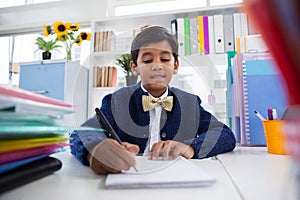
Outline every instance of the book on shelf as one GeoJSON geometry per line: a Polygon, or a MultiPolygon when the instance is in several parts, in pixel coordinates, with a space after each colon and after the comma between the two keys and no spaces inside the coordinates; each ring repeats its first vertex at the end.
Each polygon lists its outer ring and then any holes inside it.
{"type": "Polygon", "coordinates": [[[94,86],[97,87],[114,87],[116,86],[117,78],[117,68],[113,66],[97,66],[95,67],[94,68],[94,86]]]}
{"type": "Polygon", "coordinates": [[[110,30],[105,30],[107,31],[99,31],[94,33],[94,52],[108,51],[112,51],[114,50],[115,36],[114,32],[110,30]]]}

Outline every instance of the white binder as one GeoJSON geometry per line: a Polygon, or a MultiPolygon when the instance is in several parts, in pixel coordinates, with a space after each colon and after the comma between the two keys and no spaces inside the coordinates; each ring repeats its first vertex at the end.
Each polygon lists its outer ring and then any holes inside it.
{"type": "Polygon", "coordinates": [[[224,40],[225,52],[232,51],[234,51],[234,43],[233,26],[233,19],[232,15],[224,15],[224,40]]]}
{"type": "Polygon", "coordinates": [[[215,53],[224,53],[224,38],[223,21],[223,15],[214,15],[214,21],[215,41],[215,53]]]}
{"type": "Polygon", "coordinates": [[[213,54],[215,53],[215,41],[214,37],[215,39],[214,33],[215,35],[214,30],[214,21],[213,16],[208,16],[208,25],[209,29],[208,27],[209,31],[209,45],[210,53],[213,54]]]}

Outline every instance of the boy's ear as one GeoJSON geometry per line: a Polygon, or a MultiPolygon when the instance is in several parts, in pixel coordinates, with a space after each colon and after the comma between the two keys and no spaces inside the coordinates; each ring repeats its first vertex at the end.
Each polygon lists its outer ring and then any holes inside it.
{"type": "Polygon", "coordinates": [[[136,69],[137,66],[135,65],[133,61],[130,61],[130,67],[132,72],[134,76],[138,76],[139,74],[139,73],[136,69]]]}
{"type": "Polygon", "coordinates": [[[177,59],[174,64],[174,69],[173,73],[176,74],[177,74],[179,66],[179,62],[177,59]]]}

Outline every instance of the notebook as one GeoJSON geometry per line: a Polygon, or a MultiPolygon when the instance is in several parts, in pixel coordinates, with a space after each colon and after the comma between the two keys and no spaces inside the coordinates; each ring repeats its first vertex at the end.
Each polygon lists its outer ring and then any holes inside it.
{"type": "Polygon", "coordinates": [[[139,156],[136,159],[137,163],[136,167],[138,172],[133,170],[125,171],[119,174],[108,174],[105,183],[106,189],[124,189],[147,188],[174,188],[193,187],[197,187],[210,186],[215,182],[215,178],[208,173],[200,167],[196,165],[189,160],[179,156],[176,160],[166,160],[168,161],[160,160],[156,161],[150,160],[149,161],[147,157],[139,156]]]}
{"type": "Polygon", "coordinates": [[[264,60],[256,59],[251,60],[245,60],[243,66],[243,108],[242,113],[243,111],[244,119],[240,121],[244,124],[244,134],[240,137],[245,139],[241,141],[241,145],[265,145],[266,143],[264,133],[263,125],[260,119],[255,115],[254,111],[259,111],[266,118],[268,108],[272,108],[277,110],[279,118],[281,117],[285,110],[287,106],[287,92],[282,77],[276,68],[276,65],[274,64],[272,59],[262,59],[264,60]]]}

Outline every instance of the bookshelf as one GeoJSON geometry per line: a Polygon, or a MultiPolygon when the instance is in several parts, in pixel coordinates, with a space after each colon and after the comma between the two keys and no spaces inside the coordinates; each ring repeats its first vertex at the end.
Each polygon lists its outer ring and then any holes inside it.
{"type": "MultiPolygon", "coordinates": [[[[122,55],[129,52],[132,39],[134,34],[138,32],[140,28],[146,25],[157,25],[165,27],[171,31],[171,21],[180,18],[195,18],[200,15],[214,16],[215,15],[232,15],[239,12],[240,4],[226,6],[202,8],[183,10],[172,12],[160,12],[148,14],[115,17],[93,20],[91,25],[93,33],[91,47],[91,63],[89,73],[89,94],[88,117],[94,116],[94,108],[101,106],[101,100],[103,96],[114,91],[120,87],[125,86],[125,74],[121,69],[117,67],[117,82],[115,87],[96,87],[97,76],[93,67],[111,66],[115,66],[115,59],[122,55]],[[99,33],[109,32],[113,31],[112,37],[104,41],[110,44],[102,44],[99,40],[99,33]],[[110,48],[103,48],[103,46],[110,46],[110,48]]],[[[225,70],[227,66],[227,55],[225,51],[221,53],[215,53],[204,55],[199,54],[187,55],[179,55],[180,67],[179,72],[172,81],[171,86],[175,86],[194,93],[194,89],[200,91],[198,94],[202,100],[205,108],[215,114],[217,109],[225,111],[219,114],[225,122],[225,117],[226,103],[220,99],[225,99],[225,88],[214,88],[214,83],[220,79],[226,79],[226,73],[217,67],[223,65],[225,70]],[[216,96],[221,93],[222,97],[217,98],[216,102],[213,106],[208,103],[208,97],[211,92],[216,96]],[[203,83],[196,82],[200,79],[204,79],[203,83]],[[204,92],[200,93],[202,89],[204,92]]]]}

